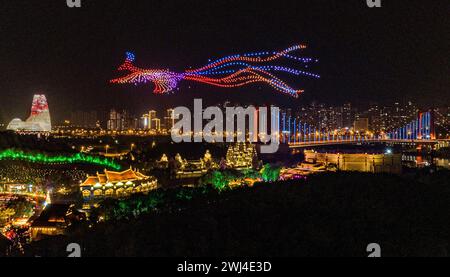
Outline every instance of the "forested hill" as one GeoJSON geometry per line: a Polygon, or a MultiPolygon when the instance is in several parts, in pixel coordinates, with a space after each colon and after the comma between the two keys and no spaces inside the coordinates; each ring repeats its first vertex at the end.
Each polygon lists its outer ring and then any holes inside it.
{"type": "Polygon", "coordinates": [[[221,192],[195,190],[187,197],[174,197],[181,194],[175,191],[165,192],[174,195],[173,201],[161,204],[147,214],[132,219],[110,220],[91,229],[83,227],[68,237],[55,238],[35,243],[27,249],[27,255],[55,256],[66,255],[65,248],[68,242],[79,242],[84,250],[83,256],[282,256],[367,256],[366,248],[369,243],[380,243],[383,256],[449,256],[450,244],[450,225],[447,220],[450,209],[449,171],[441,171],[430,175],[419,173],[415,176],[403,177],[388,175],[372,175],[360,173],[330,173],[309,177],[305,180],[263,184],[221,192]]]}

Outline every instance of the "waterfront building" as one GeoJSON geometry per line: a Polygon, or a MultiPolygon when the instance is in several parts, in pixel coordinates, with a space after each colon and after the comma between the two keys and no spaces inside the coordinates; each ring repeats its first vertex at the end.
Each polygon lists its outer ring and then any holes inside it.
{"type": "Polygon", "coordinates": [[[321,153],[306,150],[304,153],[306,162],[312,164],[319,164],[325,166],[325,168],[333,168],[344,171],[356,171],[376,173],[389,173],[400,174],[402,170],[401,159],[402,158],[401,154],[369,154],[365,153],[361,154],[321,153]]]}

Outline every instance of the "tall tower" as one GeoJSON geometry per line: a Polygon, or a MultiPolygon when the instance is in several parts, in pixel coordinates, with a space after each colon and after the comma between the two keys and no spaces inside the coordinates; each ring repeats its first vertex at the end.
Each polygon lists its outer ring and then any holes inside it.
{"type": "Polygon", "coordinates": [[[7,128],[9,130],[19,131],[34,132],[51,132],[51,120],[50,116],[49,107],[45,95],[41,95],[37,94],[39,95],[34,95],[30,115],[25,122],[17,118],[12,120],[9,124],[7,128]]]}
{"type": "Polygon", "coordinates": [[[30,123],[38,125],[39,127],[38,126],[39,131],[50,132],[51,130],[51,120],[49,111],[49,107],[47,101],[46,96],[42,94],[43,95],[34,95],[31,109],[31,113],[29,117],[25,122],[30,123]]]}
{"type": "Polygon", "coordinates": [[[175,109],[167,109],[166,114],[166,116],[164,118],[164,123],[165,127],[169,132],[172,129],[175,123],[174,110],[175,109]]]}
{"type": "Polygon", "coordinates": [[[418,139],[435,139],[436,137],[435,131],[434,116],[434,112],[431,110],[424,112],[419,112],[417,122],[418,129],[417,131],[418,135],[418,139]]]}

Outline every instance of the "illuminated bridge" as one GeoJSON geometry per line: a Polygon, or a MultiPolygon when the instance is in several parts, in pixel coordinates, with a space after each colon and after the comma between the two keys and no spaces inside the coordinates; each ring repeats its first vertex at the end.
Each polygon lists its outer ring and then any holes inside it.
{"type": "Polygon", "coordinates": [[[296,118],[282,114],[280,118],[280,126],[281,130],[280,143],[288,144],[292,148],[297,148],[327,145],[332,145],[353,144],[374,142],[383,143],[407,143],[417,145],[433,145],[442,143],[448,145],[449,140],[437,140],[435,134],[435,130],[433,117],[433,113],[429,111],[419,113],[417,119],[402,127],[382,134],[374,134],[370,132],[366,132],[340,131],[324,132],[313,126],[307,123],[303,123],[296,118]]]}

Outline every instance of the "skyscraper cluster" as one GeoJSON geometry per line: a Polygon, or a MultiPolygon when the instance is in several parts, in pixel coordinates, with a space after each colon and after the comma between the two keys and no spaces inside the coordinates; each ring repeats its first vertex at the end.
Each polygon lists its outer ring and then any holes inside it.
{"type": "Polygon", "coordinates": [[[167,109],[164,116],[162,120],[157,116],[157,112],[154,110],[152,110],[147,113],[142,115],[140,122],[140,128],[144,130],[156,131],[158,132],[162,130],[162,129],[166,130],[170,130],[174,125],[175,123],[174,110],[172,109],[167,109]]]}
{"type": "Polygon", "coordinates": [[[411,102],[403,103],[398,102],[391,105],[386,105],[382,106],[375,103],[370,104],[367,109],[358,109],[351,103],[346,103],[341,106],[331,106],[321,103],[312,102],[310,104],[302,106],[297,109],[283,109],[282,112],[288,116],[294,116],[301,122],[309,124],[322,131],[331,131],[345,129],[357,131],[361,132],[368,131],[375,133],[385,132],[405,125],[418,116],[419,109],[418,106],[411,102]]]}

